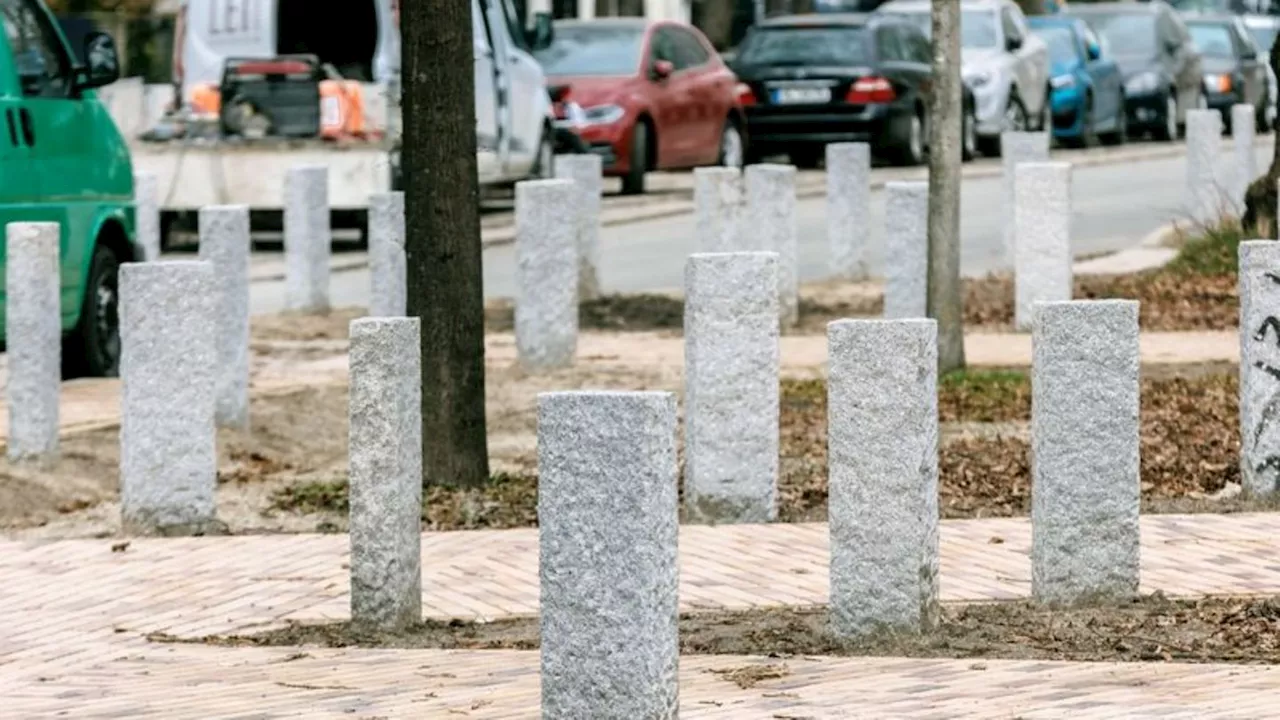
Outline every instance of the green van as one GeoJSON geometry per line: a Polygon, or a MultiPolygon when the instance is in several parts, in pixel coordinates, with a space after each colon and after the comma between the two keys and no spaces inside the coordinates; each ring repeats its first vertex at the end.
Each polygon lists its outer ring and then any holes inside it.
{"type": "MultiPolygon", "coordinates": [[[[118,371],[120,348],[117,308],[119,265],[144,258],[134,234],[133,177],[129,148],[92,90],[116,81],[120,67],[114,42],[106,33],[91,33],[84,38],[83,63],[75,59],[54,17],[41,0],[0,0],[0,20],[4,26],[4,45],[0,49],[0,228],[14,222],[55,222],[61,224],[60,258],[64,372],[69,375],[114,376],[118,371]]],[[[0,326],[3,330],[3,245],[0,241],[0,326]]]]}

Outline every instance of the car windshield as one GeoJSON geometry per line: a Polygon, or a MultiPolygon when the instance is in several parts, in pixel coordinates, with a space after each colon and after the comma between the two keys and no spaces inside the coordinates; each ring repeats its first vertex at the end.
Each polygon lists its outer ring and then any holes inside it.
{"type": "Polygon", "coordinates": [[[1248,28],[1251,35],[1255,42],[1263,53],[1268,53],[1274,44],[1279,28],[1269,25],[1263,26],[1251,26],[1248,28]]]}
{"type": "Polygon", "coordinates": [[[866,32],[862,27],[848,26],[774,26],[755,29],[749,32],[738,51],[735,63],[742,65],[854,65],[866,63],[870,58],[867,47],[866,32]]]}
{"type": "MultiPolygon", "coordinates": [[[[972,10],[962,12],[961,27],[961,48],[987,49],[999,46],[995,12],[972,10]]],[[[930,14],[926,11],[921,12],[902,12],[898,14],[916,25],[928,38],[931,34],[931,23],[930,14]]]]}
{"type": "Polygon", "coordinates": [[[1117,55],[1127,56],[1153,57],[1156,52],[1156,27],[1154,14],[1143,12],[1138,13],[1089,13],[1081,16],[1117,55]]]}
{"type": "Polygon", "coordinates": [[[595,26],[555,27],[553,44],[533,54],[548,76],[595,76],[630,75],[638,72],[644,35],[643,29],[638,27],[611,27],[595,26]]]}
{"type": "Polygon", "coordinates": [[[1193,43],[1198,51],[1207,56],[1232,58],[1234,54],[1230,30],[1226,25],[1205,23],[1188,23],[1188,29],[1193,43]]]}
{"type": "Polygon", "coordinates": [[[1075,34],[1067,27],[1042,27],[1033,29],[1034,33],[1045,41],[1048,47],[1051,63],[1067,63],[1077,60],[1079,56],[1075,34]]]}

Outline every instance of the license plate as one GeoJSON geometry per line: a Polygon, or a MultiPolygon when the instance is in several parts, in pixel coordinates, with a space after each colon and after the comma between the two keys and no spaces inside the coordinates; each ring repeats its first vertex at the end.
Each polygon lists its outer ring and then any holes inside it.
{"type": "Polygon", "coordinates": [[[828,103],[831,98],[831,90],[827,87],[801,87],[797,88],[780,88],[773,91],[774,104],[817,104],[828,103]]]}

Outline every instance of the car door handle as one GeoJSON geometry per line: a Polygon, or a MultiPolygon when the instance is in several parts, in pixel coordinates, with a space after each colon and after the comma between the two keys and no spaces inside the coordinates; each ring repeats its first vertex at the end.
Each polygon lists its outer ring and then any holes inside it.
{"type": "Polygon", "coordinates": [[[21,132],[24,143],[29,147],[33,147],[35,142],[34,127],[30,112],[27,108],[21,108],[19,113],[21,124],[21,132]]]}
{"type": "Polygon", "coordinates": [[[11,109],[6,109],[5,113],[6,117],[9,137],[12,145],[16,147],[19,145],[17,129],[14,118],[14,111],[11,109]]]}

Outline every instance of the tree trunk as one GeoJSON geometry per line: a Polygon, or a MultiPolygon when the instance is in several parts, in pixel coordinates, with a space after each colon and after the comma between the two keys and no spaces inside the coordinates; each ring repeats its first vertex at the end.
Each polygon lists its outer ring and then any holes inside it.
{"type": "MultiPolygon", "coordinates": [[[[1280,225],[1277,221],[1277,184],[1280,180],[1280,140],[1275,145],[1272,162],[1266,174],[1252,182],[1246,191],[1245,210],[1242,220],[1242,225],[1247,237],[1261,239],[1275,239],[1280,225]]],[[[1273,72],[1280,73],[1280,41],[1271,47],[1269,62],[1273,72]]]]}
{"type": "Polygon", "coordinates": [[[1040,15],[1046,12],[1044,0],[1017,0],[1017,3],[1025,15],[1040,15]]]}
{"type": "Polygon", "coordinates": [[[408,313],[421,319],[423,484],[480,485],[489,478],[485,416],[484,337],[481,253],[476,154],[477,150],[471,4],[453,1],[405,3],[402,13],[402,89],[403,127],[402,160],[405,201],[408,313]]]}
{"type": "Polygon", "coordinates": [[[932,0],[932,68],[933,86],[930,100],[928,129],[929,139],[928,269],[927,315],[937,320],[939,374],[959,369],[965,366],[962,301],[960,279],[960,192],[962,159],[961,136],[963,119],[959,28],[960,22],[959,3],[952,0],[932,0]]]}
{"type": "Polygon", "coordinates": [[[697,25],[717,50],[725,50],[731,45],[734,16],[737,4],[736,0],[702,0],[700,4],[700,13],[697,25]]]}

